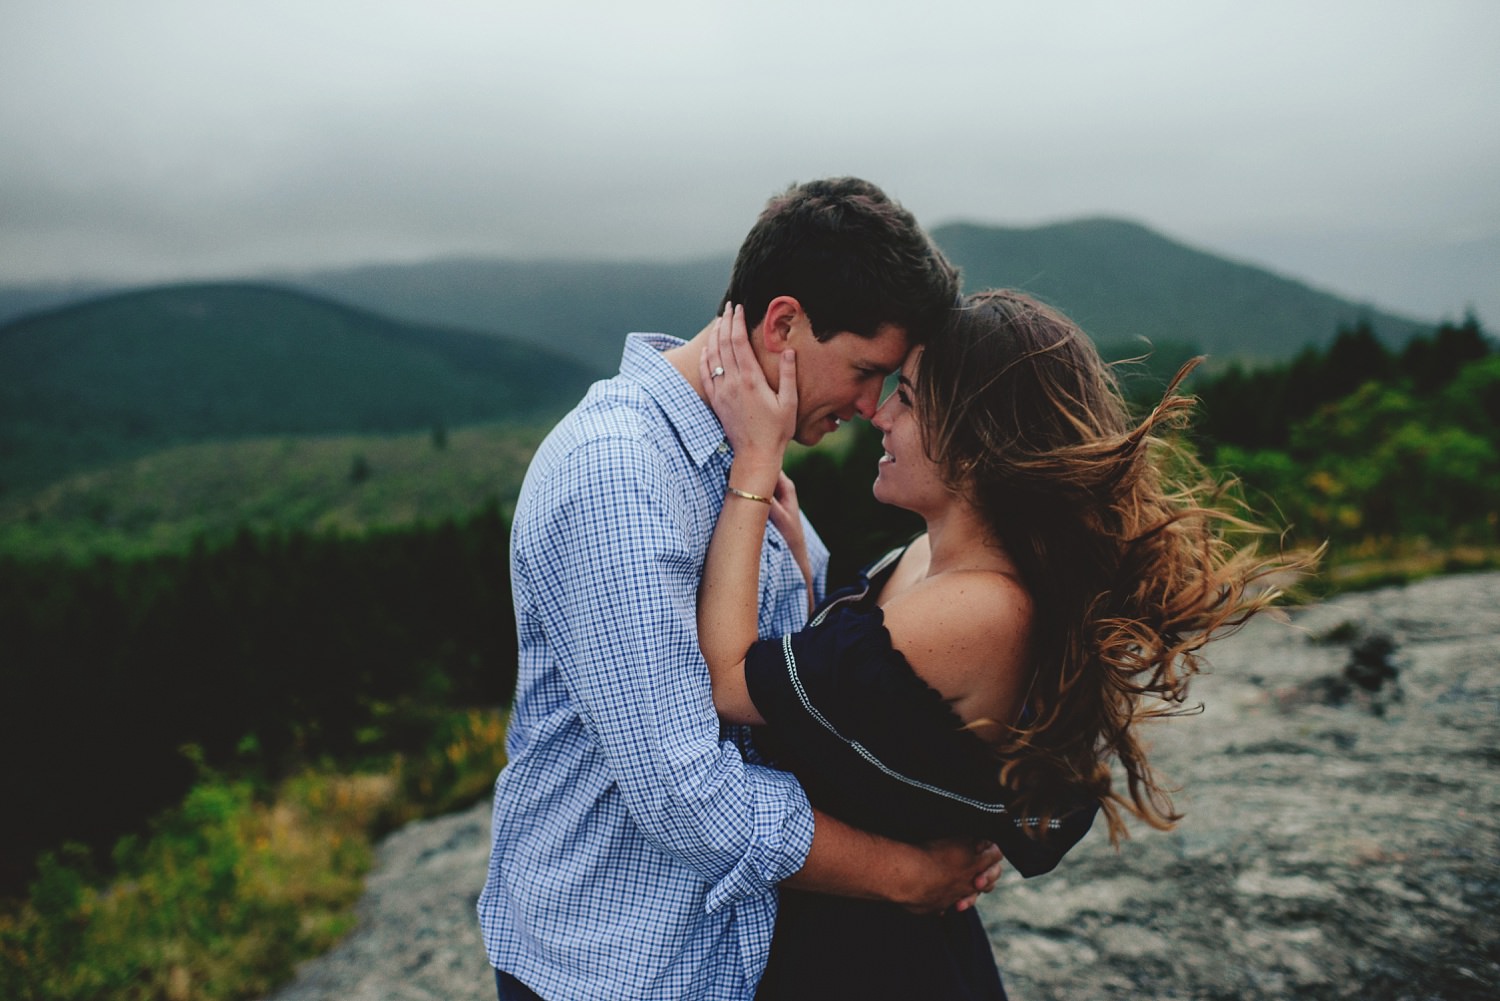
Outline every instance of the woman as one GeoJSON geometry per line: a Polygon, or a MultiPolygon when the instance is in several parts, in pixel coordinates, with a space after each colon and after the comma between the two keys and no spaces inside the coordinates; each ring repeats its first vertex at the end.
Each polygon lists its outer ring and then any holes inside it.
{"type": "MultiPolygon", "coordinates": [[[[763,725],[756,744],[799,776],[814,803],[854,825],[910,841],[968,835],[995,840],[1024,876],[1049,870],[1103,811],[1113,842],[1125,834],[1125,812],[1163,830],[1179,819],[1137,740],[1138,721],[1179,713],[1201,646],[1273,602],[1277,592],[1250,586],[1270,573],[1307,562],[1260,557],[1225,540],[1253,527],[1228,512],[1184,452],[1157,435],[1182,423],[1191,402],[1175,392],[1186,367],[1150,416],[1133,422],[1108,368],[1085,336],[1061,314],[1017,292],[993,291],[968,297],[947,328],[909,356],[895,389],[872,419],[885,447],[873,489],[877,499],[920,514],[926,533],[870,567],[857,586],[832,597],[802,633],[756,642],[756,571],[767,517],[796,549],[802,542],[795,492],[780,466],[796,413],[794,359],[783,359],[778,391],[770,387],[748,344],[741,312],[725,310],[702,357],[704,384],[735,451],[726,500],[708,555],[699,603],[699,634],[720,715],[729,722],[763,725]],[[1112,761],[1125,780],[1122,790],[1112,780],[1112,761]]],[[[1004,998],[987,938],[973,910],[924,917],[884,904],[783,891],[771,957],[758,997],[1004,998]]]]}

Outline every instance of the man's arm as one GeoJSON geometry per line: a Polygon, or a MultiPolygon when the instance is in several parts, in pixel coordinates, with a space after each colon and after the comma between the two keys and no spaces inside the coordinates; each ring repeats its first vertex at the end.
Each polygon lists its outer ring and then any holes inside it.
{"type": "Polygon", "coordinates": [[[921,847],[888,839],[857,829],[815,808],[814,842],[803,867],[783,884],[805,891],[898,903],[917,913],[936,913],[955,907],[961,911],[972,905],[978,893],[989,892],[997,883],[1003,864],[999,848],[989,842],[944,841],[921,847]]]}

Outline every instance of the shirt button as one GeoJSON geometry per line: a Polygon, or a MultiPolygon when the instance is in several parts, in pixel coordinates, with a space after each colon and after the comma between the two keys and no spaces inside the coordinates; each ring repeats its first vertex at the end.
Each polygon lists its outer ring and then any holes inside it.
{"type": "Polygon", "coordinates": [[[728,441],[721,441],[717,447],[717,451],[720,455],[729,453],[730,448],[728,441]]]}

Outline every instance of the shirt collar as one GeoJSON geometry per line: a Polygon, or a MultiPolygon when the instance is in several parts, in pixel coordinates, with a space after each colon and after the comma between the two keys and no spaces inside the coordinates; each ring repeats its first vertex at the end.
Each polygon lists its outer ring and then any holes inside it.
{"type": "Polygon", "coordinates": [[[627,337],[620,370],[621,375],[637,382],[658,405],[673,428],[685,451],[696,465],[703,466],[715,453],[727,451],[723,428],[712,410],[663,354],[666,350],[686,344],[681,339],[661,334],[631,333],[627,337]]]}

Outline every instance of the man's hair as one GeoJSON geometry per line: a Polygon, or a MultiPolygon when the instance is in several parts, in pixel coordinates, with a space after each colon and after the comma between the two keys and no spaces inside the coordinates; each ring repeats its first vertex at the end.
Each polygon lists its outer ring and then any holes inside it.
{"type": "Polygon", "coordinates": [[[845,330],[866,338],[875,337],[883,324],[902,326],[915,345],[944,322],[958,298],[958,273],[932,243],[911,214],[872,183],[851,176],[800,183],[771,198],[739,250],[724,301],[744,305],[747,325],[752,328],[763,320],[771,300],[783,294],[798,299],[819,341],[845,330]]]}

